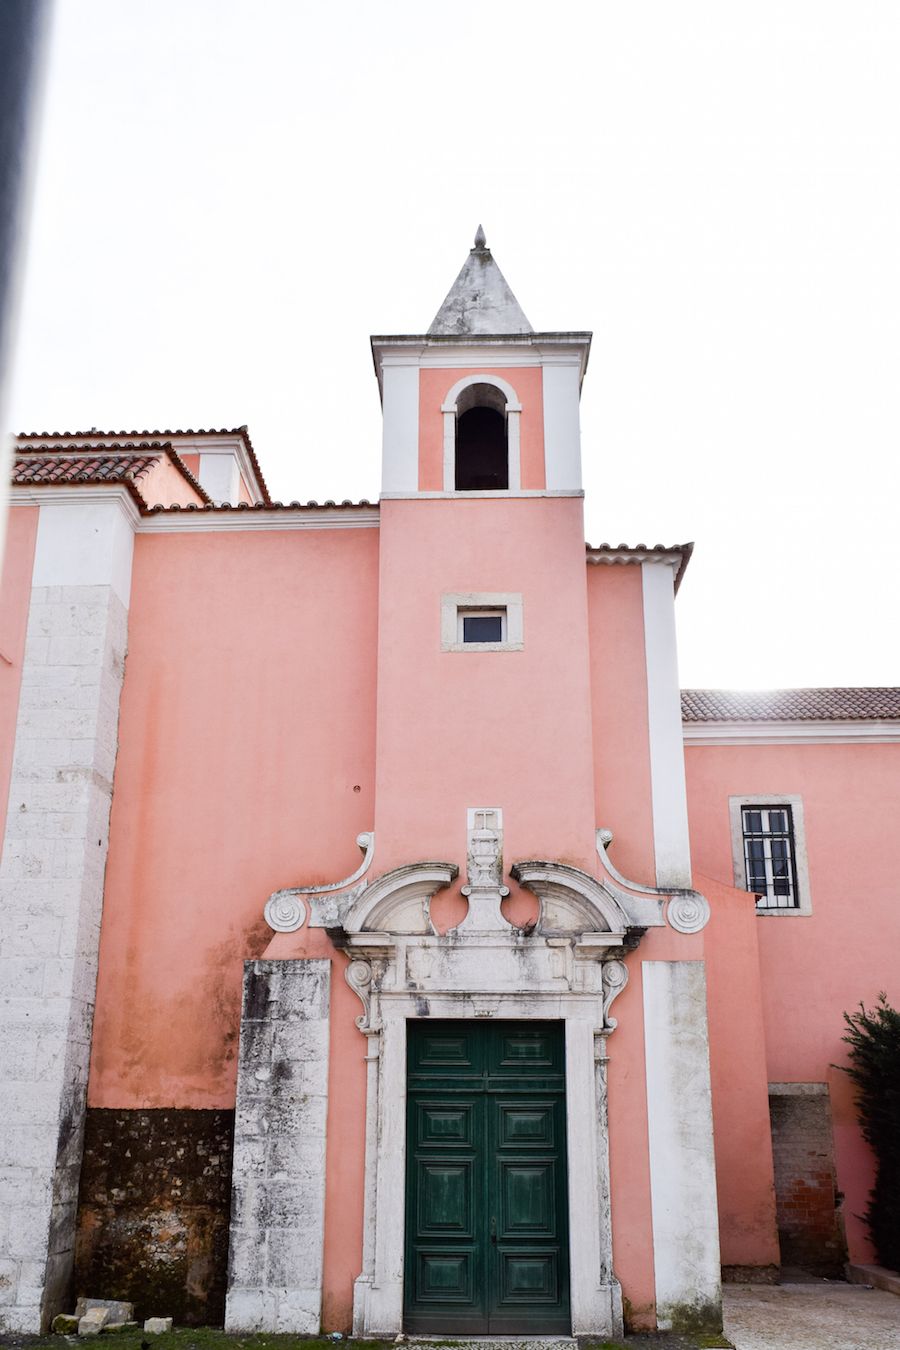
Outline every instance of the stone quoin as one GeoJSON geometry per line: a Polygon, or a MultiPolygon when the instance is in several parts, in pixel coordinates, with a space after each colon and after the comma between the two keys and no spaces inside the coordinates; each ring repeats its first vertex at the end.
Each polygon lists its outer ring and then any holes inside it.
{"type": "Polygon", "coordinates": [[[900,790],[900,689],[679,690],[674,603],[693,546],[585,544],[579,409],[592,335],[533,330],[479,229],[461,270],[427,332],[370,339],[384,416],[379,502],[272,503],[248,430],[24,433],[17,440],[0,617],[0,784],[6,823],[0,878],[0,1330],[37,1333],[86,1294],[129,1301],[141,1322],[221,1323],[234,1332],[556,1336],[721,1326],[721,1279],[775,1280],[782,1261],[830,1273],[874,1258],[861,1220],[873,1171],[841,1063],[842,1012],[885,991],[897,1002],[900,844],[888,816],[900,790]]]}

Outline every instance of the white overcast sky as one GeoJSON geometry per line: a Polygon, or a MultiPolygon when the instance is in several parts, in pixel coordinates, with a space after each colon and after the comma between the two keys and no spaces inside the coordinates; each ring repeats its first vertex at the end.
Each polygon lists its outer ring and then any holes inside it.
{"type": "Polygon", "coordinates": [[[900,4],[818,0],[688,3],[393,0],[57,0],[12,402],[12,425],[21,430],[248,426],[276,499],[378,496],[381,419],[367,336],[424,331],[465,258],[477,223],[535,328],[591,328],[595,336],[582,404],[588,540],[697,544],[677,605],[684,685],[900,684],[898,585],[900,474],[900,4]]]}

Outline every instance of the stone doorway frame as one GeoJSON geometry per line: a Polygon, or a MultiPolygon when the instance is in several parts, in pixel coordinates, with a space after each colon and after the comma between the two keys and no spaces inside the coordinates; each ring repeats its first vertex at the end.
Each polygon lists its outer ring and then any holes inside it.
{"type": "MultiPolygon", "coordinates": [[[[569,1159],[579,1159],[579,1168],[568,1165],[570,1291],[573,1335],[619,1335],[622,1329],[621,1288],[613,1275],[607,1114],[606,1031],[598,1031],[597,997],[589,994],[545,995],[500,995],[490,1013],[491,1020],[563,1021],[565,1038],[567,1148],[569,1159]],[[595,1185],[583,1184],[586,1171],[595,1178],[595,1185]]],[[[363,1271],[354,1284],[354,1336],[395,1335],[402,1330],[403,1313],[406,1164],[407,1021],[423,1017],[412,994],[383,998],[381,1031],[368,1031],[363,1271]]],[[[430,1018],[452,1021],[485,1016],[470,999],[462,1009],[457,995],[446,993],[428,998],[430,1018]]]]}
{"type": "Polygon", "coordinates": [[[573,1335],[617,1336],[622,1330],[622,1292],[613,1272],[607,1106],[607,1038],[616,1025],[609,1008],[629,977],[622,957],[643,932],[601,881],[566,865],[546,862],[517,863],[513,877],[537,895],[541,912],[533,932],[513,929],[499,914],[503,888],[469,861],[468,914],[456,930],[438,936],[429,919],[430,898],[458,875],[452,864],[426,863],[401,868],[378,879],[356,901],[344,917],[342,943],[350,960],[344,976],[364,1006],[357,1024],[367,1039],[365,1176],[362,1272],[354,1284],[353,1333],[359,1337],[396,1336],[403,1328],[406,1161],[407,1023],[412,1019],[563,1021],[565,1041],[568,1158],[580,1160],[568,1173],[571,1319],[573,1335]]]}

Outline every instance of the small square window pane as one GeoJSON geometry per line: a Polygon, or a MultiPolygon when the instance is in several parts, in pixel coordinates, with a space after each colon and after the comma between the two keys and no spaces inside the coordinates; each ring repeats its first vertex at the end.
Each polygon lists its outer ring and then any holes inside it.
{"type": "Polygon", "coordinates": [[[502,641],[502,618],[501,614],[485,615],[473,615],[463,615],[463,643],[497,643],[502,641]]]}

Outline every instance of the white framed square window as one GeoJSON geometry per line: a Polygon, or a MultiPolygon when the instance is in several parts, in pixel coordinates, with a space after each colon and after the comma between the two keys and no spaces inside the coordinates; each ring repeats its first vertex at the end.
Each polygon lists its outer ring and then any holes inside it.
{"type": "Polygon", "coordinates": [[[802,798],[796,794],[756,794],[729,797],[734,879],[735,886],[757,894],[757,912],[766,915],[809,915],[812,911],[802,798]]]}
{"type": "Polygon", "coordinates": [[[523,604],[521,594],[507,593],[470,593],[445,593],[441,598],[441,650],[455,652],[488,652],[519,651],[523,649],[523,604]]]}

